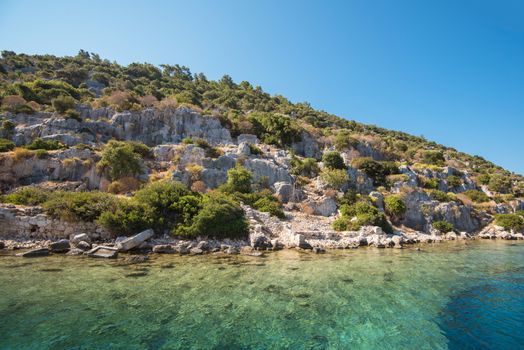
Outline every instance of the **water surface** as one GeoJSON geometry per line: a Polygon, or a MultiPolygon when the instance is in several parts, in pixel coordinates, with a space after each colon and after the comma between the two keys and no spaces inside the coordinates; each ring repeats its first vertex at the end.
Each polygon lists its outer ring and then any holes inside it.
{"type": "Polygon", "coordinates": [[[524,243],[490,242],[447,243],[415,249],[392,250],[361,249],[317,255],[289,250],[268,254],[264,257],[230,256],[202,256],[198,257],[154,256],[145,264],[125,266],[122,262],[60,256],[26,259],[10,256],[0,256],[0,349],[350,349],[516,349],[523,347],[524,301],[524,243]]]}

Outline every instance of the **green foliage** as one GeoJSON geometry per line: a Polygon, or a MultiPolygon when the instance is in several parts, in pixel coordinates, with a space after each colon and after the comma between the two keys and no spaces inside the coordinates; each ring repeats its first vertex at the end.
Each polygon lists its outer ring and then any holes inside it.
{"type": "Polygon", "coordinates": [[[52,105],[54,109],[57,113],[62,114],[66,113],[66,111],[74,109],[76,103],[75,99],[70,96],[63,96],[61,95],[52,100],[52,105]]]}
{"type": "Polygon", "coordinates": [[[325,153],[324,152],[322,159],[324,166],[329,169],[346,169],[346,167],[344,161],[339,152],[333,151],[329,151],[325,153]]]}
{"type": "Polygon", "coordinates": [[[488,186],[491,191],[493,191],[501,193],[509,193],[511,190],[512,186],[511,179],[508,177],[501,174],[494,174],[490,176],[490,178],[488,186]]]}
{"type": "Polygon", "coordinates": [[[283,211],[279,202],[275,199],[265,196],[256,201],[253,206],[256,209],[263,212],[267,212],[274,216],[275,216],[282,219],[286,217],[283,211]]]}
{"type": "Polygon", "coordinates": [[[334,189],[341,189],[344,185],[348,183],[349,177],[346,170],[342,169],[334,169],[326,168],[322,170],[320,175],[322,180],[330,187],[334,189]]]}
{"type": "Polygon", "coordinates": [[[490,181],[490,176],[491,175],[483,173],[485,174],[481,174],[475,179],[477,180],[479,184],[484,185],[488,185],[490,181]]]}
{"type": "Polygon", "coordinates": [[[292,168],[291,172],[295,175],[305,176],[311,178],[315,177],[319,174],[320,170],[316,159],[312,158],[307,158],[301,159],[295,156],[293,156],[290,163],[292,168]]]}
{"type": "Polygon", "coordinates": [[[251,154],[256,155],[262,155],[263,153],[263,152],[259,147],[254,144],[248,144],[250,151],[251,154]]]}
{"type": "Polygon", "coordinates": [[[56,191],[41,205],[47,213],[52,216],[67,221],[82,221],[91,222],[96,220],[103,212],[113,210],[116,203],[114,196],[106,193],[94,191],[92,192],[66,192],[56,191]]]}
{"type": "Polygon", "coordinates": [[[237,192],[242,193],[248,193],[252,191],[251,182],[252,184],[252,173],[248,170],[242,166],[238,165],[234,168],[228,170],[227,176],[227,180],[226,184],[222,186],[222,191],[229,193],[233,193],[237,192]]]}
{"type": "Polygon", "coordinates": [[[294,142],[301,140],[300,130],[294,121],[288,116],[280,114],[263,112],[255,112],[248,115],[248,120],[253,124],[253,131],[264,143],[273,144],[281,146],[290,145],[294,142]]]}
{"type": "Polygon", "coordinates": [[[421,158],[423,163],[428,164],[439,166],[444,166],[445,164],[445,160],[443,152],[439,150],[427,150],[429,151],[424,151],[422,154],[422,158],[421,158]]]}
{"type": "Polygon", "coordinates": [[[524,229],[524,219],[522,216],[515,213],[511,213],[513,214],[499,214],[495,215],[495,221],[496,225],[500,226],[507,230],[511,230],[520,231],[524,229]]]}
{"type": "Polygon", "coordinates": [[[458,177],[454,175],[451,175],[446,178],[446,182],[448,187],[453,188],[460,186],[462,183],[461,179],[458,177]]]}
{"type": "Polygon", "coordinates": [[[15,146],[14,142],[11,141],[6,139],[0,138],[0,152],[5,152],[12,151],[15,147],[15,146]]]}
{"type": "Polygon", "coordinates": [[[43,149],[37,149],[35,152],[35,156],[39,159],[44,159],[48,157],[49,156],[49,152],[47,150],[43,149]]]}
{"type": "Polygon", "coordinates": [[[347,130],[343,129],[336,135],[334,143],[335,147],[338,151],[343,151],[352,148],[356,147],[358,145],[358,141],[354,138],[352,137],[350,132],[347,130]]]}
{"type": "Polygon", "coordinates": [[[449,202],[454,201],[455,198],[444,192],[439,190],[429,190],[428,192],[431,198],[440,202],[449,202]]]}
{"type": "Polygon", "coordinates": [[[438,190],[440,182],[438,178],[428,178],[424,176],[420,176],[419,179],[421,186],[427,189],[436,190],[438,190]]]}
{"type": "Polygon", "coordinates": [[[60,142],[56,140],[44,140],[40,138],[36,138],[31,144],[25,146],[26,149],[33,150],[56,150],[66,148],[66,146],[60,142]]]}
{"type": "Polygon", "coordinates": [[[384,198],[385,210],[388,215],[393,218],[397,219],[402,217],[405,213],[407,209],[406,205],[402,199],[401,196],[397,195],[389,195],[384,198]]]}
{"type": "Polygon", "coordinates": [[[450,223],[442,220],[438,220],[433,222],[432,223],[432,227],[442,233],[446,233],[450,232],[454,230],[454,228],[453,224],[450,223]]]}
{"type": "Polygon", "coordinates": [[[15,191],[9,194],[0,197],[0,202],[21,205],[28,205],[32,206],[36,205],[40,205],[49,199],[51,192],[43,190],[36,187],[29,186],[25,187],[19,188],[15,191]]]}
{"type": "Polygon", "coordinates": [[[368,176],[372,179],[375,186],[382,186],[387,185],[387,175],[398,174],[398,166],[394,162],[380,161],[376,161],[369,157],[364,157],[360,158],[355,158],[351,161],[351,165],[356,168],[363,171],[368,176]]]}
{"type": "Polygon", "coordinates": [[[136,200],[123,198],[118,201],[116,207],[112,210],[104,211],[97,220],[97,223],[115,235],[132,235],[154,226],[151,215],[146,215],[151,212],[142,204],[137,202],[136,200]]]}
{"type": "Polygon", "coordinates": [[[183,229],[179,228],[175,233],[193,237],[203,235],[219,239],[224,238],[243,238],[247,237],[249,230],[248,224],[244,217],[244,212],[232,199],[223,194],[215,193],[204,197],[202,204],[202,208],[194,218],[191,226],[183,229]]]}
{"type": "Polygon", "coordinates": [[[490,199],[484,192],[477,190],[468,190],[462,193],[465,193],[463,194],[470,198],[473,202],[479,203],[488,202],[490,201],[490,199]]]}
{"type": "Polygon", "coordinates": [[[386,215],[372,205],[366,202],[361,201],[351,205],[343,205],[340,207],[341,217],[345,219],[336,220],[336,225],[334,222],[333,228],[336,230],[357,230],[362,226],[379,226],[387,233],[392,233],[393,229],[387,220],[386,215]],[[347,220],[354,218],[357,220],[347,220]]]}
{"type": "Polygon", "coordinates": [[[338,198],[337,201],[339,205],[339,206],[346,205],[352,205],[356,203],[359,199],[359,194],[357,194],[356,190],[352,189],[350,189],[344,193],[343,196],[338,198]]]}
{"type": "Polygon", "coordinates": [[[99,170],[107,172],[110,178],[114,181],[126,176],[134,176],[139,175],[142,169],[141,164],[142,157],[141,153],[143,150],[139,147],[137,150],[137,143],[111,140],[105,146],[102,153],[102,157],[96,166],[99,170]]]}

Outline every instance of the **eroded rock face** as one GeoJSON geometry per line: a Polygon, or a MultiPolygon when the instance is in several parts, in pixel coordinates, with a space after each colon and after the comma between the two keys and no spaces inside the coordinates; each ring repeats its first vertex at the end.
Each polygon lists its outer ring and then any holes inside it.
{"type": "Polygon", "coordinates": [[[256,158],[254,159],[247,159],[244,163],[244,167],[252,172],[253,174],[254,181],[258,181],[262,179],[262,178],[267,179],[268,185],[273,186],[276,182],[280,182],[295,183],[293,178],[288,171],[288,170],[278,165],[274,160],[270,159],[264,159],[256,158]]]}
{"type": "Polygon", "coordinates": [[[124,112],[115,114],[111,119],[111,123],[115,129],[116,135],[120,138],[126,140],[137,140],[151,146],[160,144],[181,142],[183,138],[189,137],[194,138],[202,138],[213,144],[221,144],[232,143],[231,135],[227,129],[222,127],[218,119],[210,116],[203,116],[187,108],[169,109],[161,110],[149,108],[138,112],[124,112]]]}
{"type": "Polygon", "coordinates": [[[293,143],[292,146],[293,151],[302,156],[310,158],[320,159],[322,155],[319,144],[313,136],[307,132],[302,132],[301,137],[301,141],[293,143]]]}

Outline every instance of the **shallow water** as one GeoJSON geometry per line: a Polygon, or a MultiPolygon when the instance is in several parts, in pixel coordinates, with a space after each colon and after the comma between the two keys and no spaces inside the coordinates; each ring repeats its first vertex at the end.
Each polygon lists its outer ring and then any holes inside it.
{"type": "Polygon", "coordinates": [[[198,257],[154,256],[146,264],[123,266],[121,262],[62,256],[27,259],[0,255],[0,349],[349,349],[515,349],[524,346],[524,243],[491,242],[446,243],[424,248],[396,250],[361,249],[316,255],[288,250],[268,254],[264,257],[228,256],[202,256],[198,257]]]}

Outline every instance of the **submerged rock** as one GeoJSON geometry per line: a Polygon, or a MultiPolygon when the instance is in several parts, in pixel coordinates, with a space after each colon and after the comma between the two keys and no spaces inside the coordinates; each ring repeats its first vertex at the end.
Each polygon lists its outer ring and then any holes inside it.
{"type": "Polygon", "coordinates": [[[50,252],[48,248],[37,248],[39,249],[34,249],[21,253],[16,254],[16,256],[25,257],[37,257],[48,256],[50,252]]]}
{"type": "Polygon", "coordinates": [[[152,250],[154,253],[165,254],[173,254],[177,252],[172,245],[166,244],[161,244],[157,245],[154,245],[152,249],[152,250]]]}
{"type": "Polygon", "coordinates": [[[118,254],[118,249],[113,247],[101,246],[97,246],[86,253],[88,256],[96,258],[109,258],[109,259],[113,258],[117,258],[118,254]]]}

